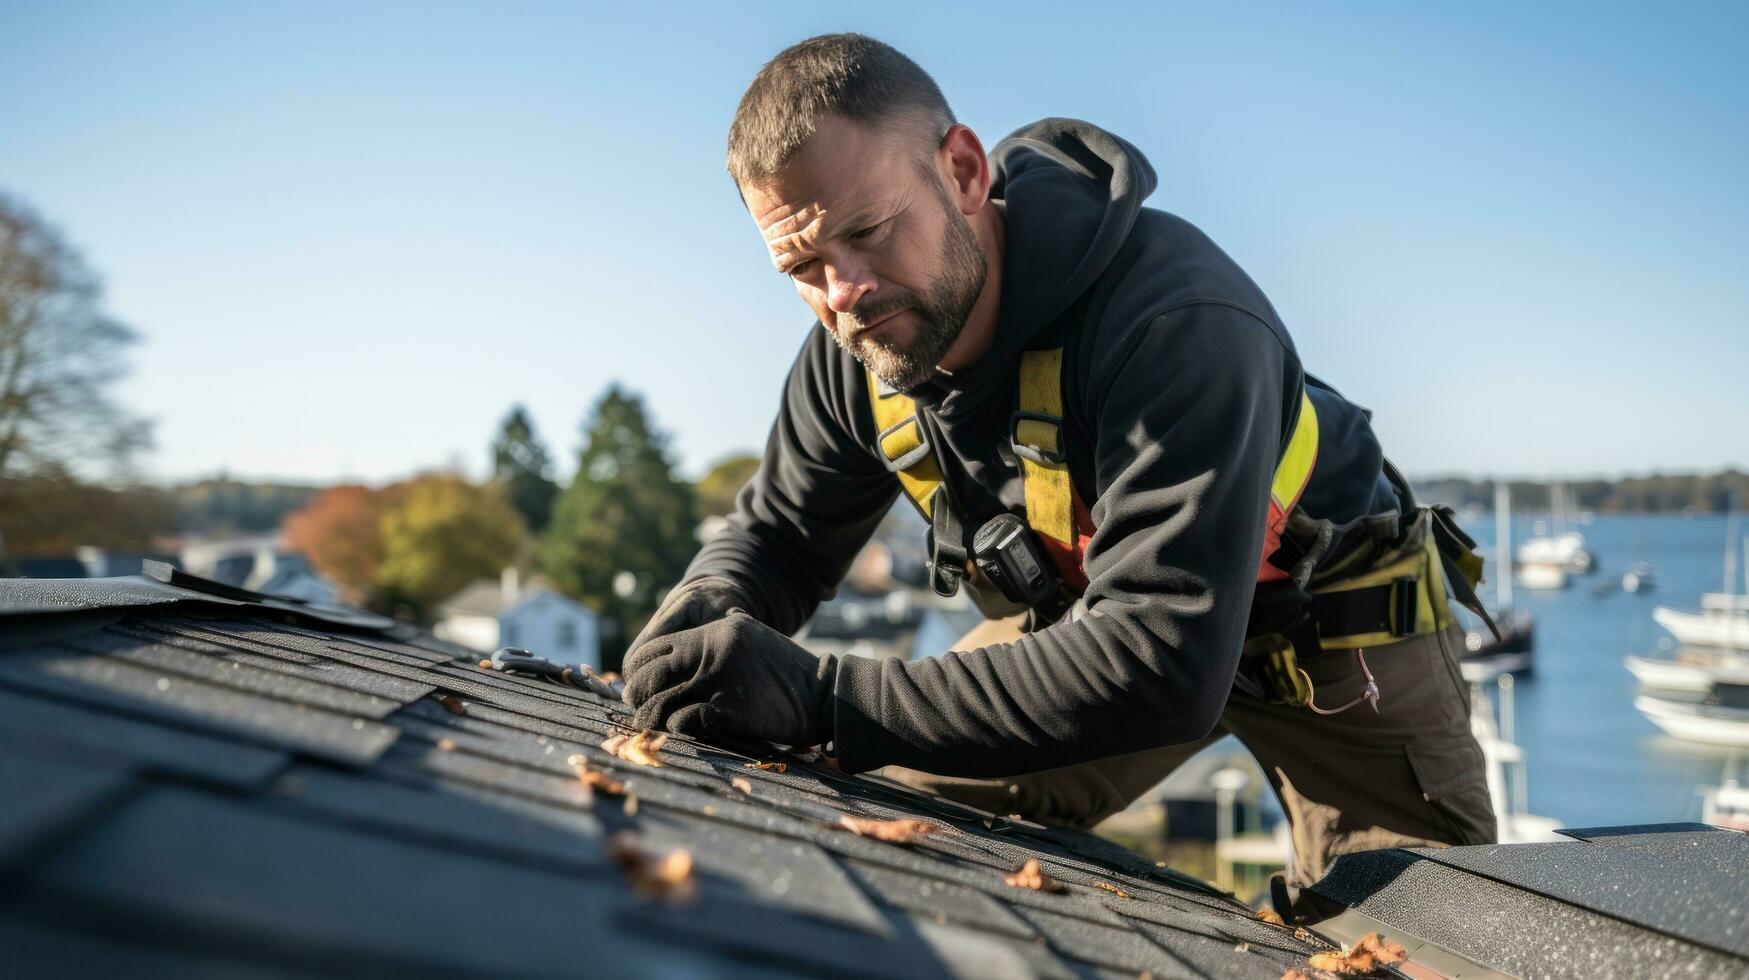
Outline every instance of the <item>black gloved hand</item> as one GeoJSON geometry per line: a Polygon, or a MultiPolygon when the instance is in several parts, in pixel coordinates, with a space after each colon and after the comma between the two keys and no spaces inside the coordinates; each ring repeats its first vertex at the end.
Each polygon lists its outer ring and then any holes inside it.
{"type": "Polygon", "coordinates": [[[721,576],[705,576],[681,584],[671,591],[628,648],[622,671],[625,676],[630,677],[635,661],[634,655],[641,645],[654,639],[703,625],[721,618],[732,608],[746,609],[750,605],[743,590],[731,579],[721,576]]]}
{"type": "Polygon", "coordinates": [[[825,710],[831,698],[838,660],[834,656],[816,657],[782,634],[736,609],[720,620],[649,641],[640,651],[636,663],[628,659],[624,699],[635,708],[633,726],[699,737],[722,736],[752,738],[792,746],[812,746],[826,737],[825,710]]]}

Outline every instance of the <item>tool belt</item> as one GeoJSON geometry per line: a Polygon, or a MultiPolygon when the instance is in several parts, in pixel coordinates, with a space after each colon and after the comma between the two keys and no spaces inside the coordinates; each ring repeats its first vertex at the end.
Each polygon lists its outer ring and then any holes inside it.
{"type": "MultiPolygon", "coordinates": [[[[1336,571],[1336,577],[1310,581],[1298,599],[1280,603],[1280,608],[1298,611],[1298,615],[1278,616],[1275,625],[1259,628],[1256,616],[1243,650],[1235,686],[1246,693],[1277,703],[1318,708],[1304,664],[1337,651],[1354,651],[1365,671],[1362,650],[1376,650],[1445,629],[1454,621],[1447,590],[1495,630],[1474,591],[1483,566],[1473,540],[1458,527],[1448,506],[1416,507],[1407,499],[1410,506],[1408,522],[1397,539],[1375,553],[1362,571],[1336,571]]],[[[1376,703],[1377,694],[1367,670],[1370,696],[1376,703]]],[[[1260,596],[1261,603],[1268,617],[1268,597],[1260,596]]]]}

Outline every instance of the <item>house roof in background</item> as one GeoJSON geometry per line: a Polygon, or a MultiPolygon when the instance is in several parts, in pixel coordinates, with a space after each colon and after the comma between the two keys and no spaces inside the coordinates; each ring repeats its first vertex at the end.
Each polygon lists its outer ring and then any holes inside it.
{"type": "Polygon", "coordinates": [[[654,769],[623,762],[599,746],[627,720],[624,706],[575,688],[480,668],[474,654],[401,624],[370,628],[289,603],[256,602],[183,576],[177,584],[143,579],[0,584],[0,796],[17,803],[0,812],[0,942],[21,974],[153,969],[163,973],[652,974],[905,976],[963,975],[1279,977],[1321,946],[1311,934],[1264,924],[1231,898],[1090,835],[1007,820],[917,795],[894,784],[787,757],[784,773],[747,768],[751,757],[675,737],[654,769]],[[696,897],[683,905],[642,897],[616,862],[614,840],[653,855],[684,847],[695,861],[696,897]],[[903,846],[855,835],[838,825],[840,816],[925,819],[944,829],[903,846]],[[1031,858],[1067,886],[1063,893],[1034,892],[1003,880],[1031,858]],[[574,756],[627,785],[634,801],[585,788],[571,764],[574,756]]]}

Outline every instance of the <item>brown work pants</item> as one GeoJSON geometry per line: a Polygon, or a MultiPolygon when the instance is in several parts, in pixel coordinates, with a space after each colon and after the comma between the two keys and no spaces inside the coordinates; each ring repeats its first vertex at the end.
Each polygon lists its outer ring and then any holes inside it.
{"type": "MultiPolygon", "coordinates": [[[[1493,843],[1496,831],[1482,752],[1470,729],[1470,700],[1456,660],[1464,640],[1456,627],[1367,650],[1365,659],[1381,691],[1377,713],[1364,702],[1336,715],[1320,715],[1306,708],[1272,703],[1233,691],[1215,730],[1203,740],[995,780],[946,777],[890,766],[883,773],[908,785],[999,814],[1016,814],[1044,823],[1088,827],[1127,806],[1203,748],[1230,732],[1250,750],[1273,786],[1291,824],[1294,856],[1287,883],[1297,889],[1318,880],[1338,855],[1387,847],[1493,843]]],[[[1328,651],[1305,665],[1320,707],[1337,707],[1360,693],[1366,681],[1353,651],[1328,651]]],[[[960,640],[955,650],[1014,639],[1019,633],[1017,620],[987,621],[960,640]]]]}

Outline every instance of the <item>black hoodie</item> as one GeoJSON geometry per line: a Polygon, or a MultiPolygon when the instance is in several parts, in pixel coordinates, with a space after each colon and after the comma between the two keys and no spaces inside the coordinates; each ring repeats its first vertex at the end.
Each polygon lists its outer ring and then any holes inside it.
{"type": "MultiPolygon", "coordinates": [[[[1213,729],[1232,686],[1255,588],[1273,471],[1297,412],[1303,374],[1291,340],[1263,293],[1232,260],[1187,221],[1141,205],[1157,183],[1152,167],[1132,145],[1084,121],[1048,119],[1021,129],[994,147],[992,198],[1005,202],[1005,246],[998,323],[990,350],[972,367],[913,392],[962,522],[974,529],[1002,510],[1025,512],[1019,470],[1005,439],[1021,351],[1062,345],[1068,468],[1097,528],[1086,550],[1086,614],[1003,644],[916,661],[844,657],[837,671],[832,730],[840,765],[852,772],[895,763],[944,775],[1001,777],[1197,739],[1213,729]]],[[[760,470],[742,493],[726,530],[706,542],[687,576],[722,575],[741,583],[762,622],[793,633],[833,591],[900,488],[879,457],[863,368],[816,323],[792,368],[760,470]]],[[[1302,503],[1313,516],[1341,521],[1395,507],[1365,413],[1324,388],[1307,385],[1320,415],[1320,457],[1302,503]]]]}

